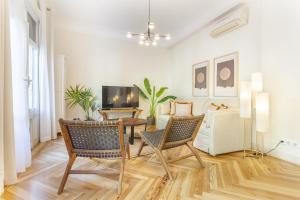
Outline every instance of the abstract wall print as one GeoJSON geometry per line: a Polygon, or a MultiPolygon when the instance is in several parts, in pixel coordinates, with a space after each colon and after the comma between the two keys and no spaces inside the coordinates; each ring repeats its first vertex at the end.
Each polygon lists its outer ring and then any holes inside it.
{"type": "Polygon", "coordinates": [[[238,54],[237,52],[229,54],[214,59],[214,96],[221,97],[233,97],[238,95],[238,54]]]}
{"type": "Polygon", "coordinates": [[[209,61],[203,61],[205,62],[198,63],[193,65],[193,96],[200,97],[205,97],[209,96],[209,74],[209,61]]]}

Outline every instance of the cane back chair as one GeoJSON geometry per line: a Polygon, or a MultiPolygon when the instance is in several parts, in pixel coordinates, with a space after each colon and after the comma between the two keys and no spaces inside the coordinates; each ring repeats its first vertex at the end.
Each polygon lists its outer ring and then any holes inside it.
{"type": "Polygon", "coordinates": [[[200,157],[195,149],[188,143],[193,141],[201,125],[204,118],[204,114],[199,116],[175,117],[170,118],[165,129],[152,132],[143,132],[139,135],[141,135],[142,141],[137,155],[139,156],[142,150],[145,145],[149,145],[152,147],[162,163],[165,170],[170,180],[174,179],[173,178],[167,164],[168,163],[174,162],[191,156],[195,156],[197,160],[198,160],[202,167],[205,167],[200,157]],[[186,145],[190,150],[192,154],[187,155],[167,161],[164,157],[162,153],[163,150],[169,149],[181,146],[186,145]]]}
{"type": "Polygon", "coordinates": [[[129,148],[128,139],[123,133],[124,128],[122,121],[105,121],[101,122],[93,121],[83,121],[75,120],[71,121],[59,119],[63,137],[66,145],[69,157],[69,160],[64,173],[60,186],[58,190],[58,194],[62,193],[69,175],[70,174],[97,174],[101,172],[98,170],[71,170],[72,166],[77,157],[101,158],[110,159],[121,159],[120,175],[119,177],[118,194],[120,194],[122,189],[122,182],[124,171],[125,160],[126,152],[129,148]]]}

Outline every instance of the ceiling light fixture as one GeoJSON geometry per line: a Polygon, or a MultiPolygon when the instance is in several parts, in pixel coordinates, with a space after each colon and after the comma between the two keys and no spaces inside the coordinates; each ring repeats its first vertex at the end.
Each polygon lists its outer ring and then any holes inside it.
{"type": "Polygon", "coordinates": [[[154,22],[151,22],[150,13],[151,15],[150,8],[150,0],[149,0],[148,17],[147,30],[143,33],[134,33],[128,32],[126,36],[128,37],[126,38],[131,38],[134,36],[136,36],[140,38],[139,44],[141,45],[150,46],[151,43],[153,47],[157,45],[157,41],[161,38],[165,38],[166,40],[170,40],[171,38],[170,34],[163,35],[156,33],[152,32],[151,29],[152,31],[155,27],[155,26],[154,22]]]}

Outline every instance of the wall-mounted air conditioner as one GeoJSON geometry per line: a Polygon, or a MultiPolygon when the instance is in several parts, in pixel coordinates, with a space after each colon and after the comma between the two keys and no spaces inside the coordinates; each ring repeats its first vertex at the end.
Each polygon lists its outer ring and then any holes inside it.
{"type": "Polygon", "coordinates": [[[220,19],[220,21],[215,23],[214,27],[215,27],[210,33],[211,37],[215,38],[226,33],[233,31],[247,24],[248,24],[249,9],[244,7],[237,10],[236,10],[228,15],[228,14],[220,19]]]}

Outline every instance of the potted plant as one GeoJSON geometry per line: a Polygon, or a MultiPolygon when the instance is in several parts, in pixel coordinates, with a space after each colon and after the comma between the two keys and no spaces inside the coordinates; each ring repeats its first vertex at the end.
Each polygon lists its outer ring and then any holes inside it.
{"type": "Polygon", "coordinates": [[[149,102],[149,115],[147,118],[147,123],[151,125],[155,125],[155,123],[156,109],[158,105],[172,99],[176,99],[176,97],[171,95],[167,96],[163,96],[163,95],[166,91],[169,88],[165,87],[161,87],[158,91],[156,91],[156,87],[154,86],[151,87],[151,85],[148,79],[146,77],[144,80],[144,89],[136,85],[133,85],[138,88],[141,96],[144,99],[149,102]]]}
{"type": "Polygon", "coordinates": [[[78,106],[82,108],[85,114],[85,120],[90,121],[92,121],[93,120],[92,115],[93,112],[97,110],[97,98],[93,93],[91,89],[92,88],[86,88],[83,86],[75,85],[77,86],[73,87],[72,86],[68,89],[66,90],[65,94],[66,98],[65,99],[69,108],[73,108],[74,106],[78,106]]]}

